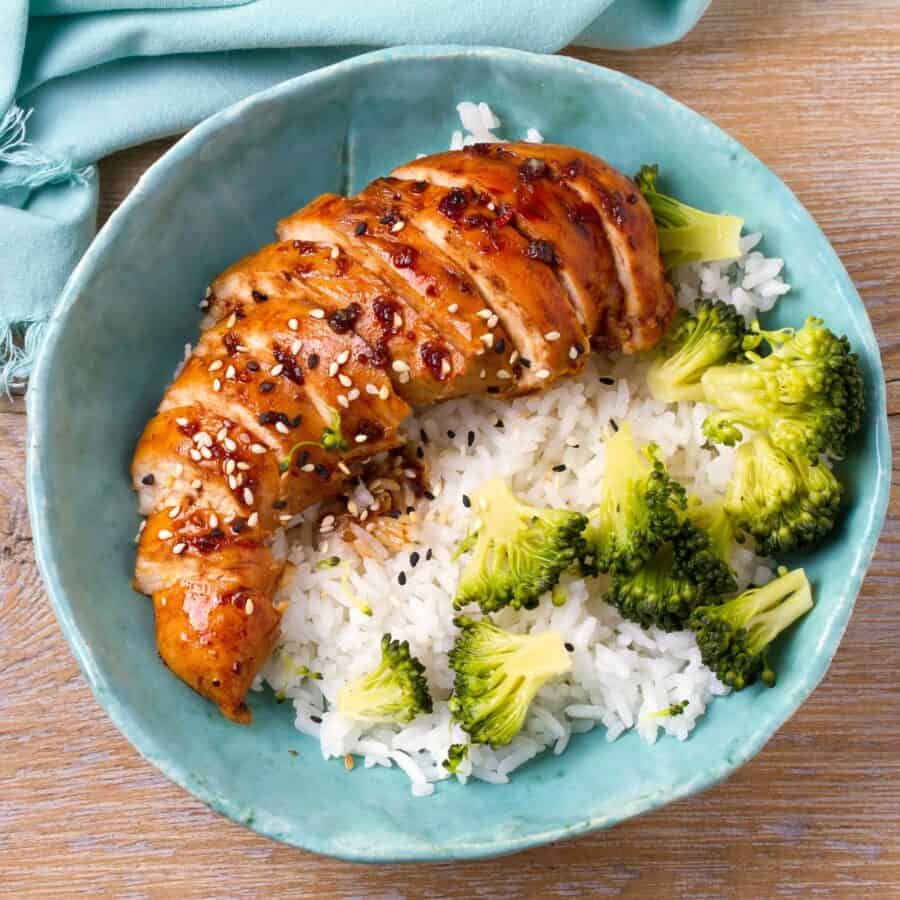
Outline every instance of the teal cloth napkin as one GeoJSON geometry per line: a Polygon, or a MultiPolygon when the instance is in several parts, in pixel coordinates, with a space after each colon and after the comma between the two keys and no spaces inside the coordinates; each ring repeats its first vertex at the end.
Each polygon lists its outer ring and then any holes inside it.
{"type": "Polygon", "coordinates": [[[658,45],[679,39],[696,23],[711,0],[331,0],[327,3],[283,0],[0,0],[0,389],[8,389],[26,379],[57,296],[94,234],[98,192],[95,161],[113,151],[185,130],[212,113],[263,88],[377,46],[420,43],[496,45],[552,53],[569,44],[624,49],[658,45]]]}

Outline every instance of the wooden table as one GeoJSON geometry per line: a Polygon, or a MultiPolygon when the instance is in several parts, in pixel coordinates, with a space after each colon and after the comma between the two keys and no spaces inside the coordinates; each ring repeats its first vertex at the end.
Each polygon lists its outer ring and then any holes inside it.
{"type": "MultiPolygon", "coordinates": [[[[755,760],[717,788],[606,832],[496,861],[430,866],[363,867],[322,859],[266,840],[214,814],[139,758],[96,705],[49,610],[34,566],[24,493],[25,405],[18,399],[0,410],[0,895],[70,896],[81,893],[184,897],[238,894],[375,897],[614,896],[759,897],[763,896],[900,897],[900,609],[900,493],[893,491],[887,524],[846,636],[823,685],[755,760]]],[[[577,55],[639,76],[712,118],[754,151],[795,190],[832,240],[867,304],[885,363],[894,446],[900,445],[900,324],[900,288],[900,4],[895,0],[718,0],[693,34],[676,46],[634,54],[572,51],[577,55]]],[[[171,142],[162,141],[103,160],[101,216],[107,218],[145,169],[171,142]]]]}

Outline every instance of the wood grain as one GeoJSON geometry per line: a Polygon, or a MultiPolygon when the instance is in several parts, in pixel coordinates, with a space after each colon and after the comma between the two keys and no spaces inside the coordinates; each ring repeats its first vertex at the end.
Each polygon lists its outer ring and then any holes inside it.
{"type": "MultiPolygon", "coordinates": [[[[0,896],[70,897],[82,894],[136,897],[264,896],[395,897],[617,896],[750,897],[897,897],[900,893],[900,703],[897,674],[900,642],[900,491],[894,483],[889,519],[849,628],[824,684],[758,757],[726,782],[703,794],[603,833],[497,861],[435,866],[362,867],[323,859],[267,841],[217,816],[143,762],[96,706],[49,610],[33,562],[24,495],[24,401],[0,406],[0,896]]],[[[721,124],[785,179],[819,221],[860,289],[876,330],[886,367],[894,447],[900,444],[900,343],[897,182],[900,177],[900,5],[894,0],[718,0],[693,34],[677,46],[635,53],[571,52],[647,80],[721,124]]],[[[102,164],[101,216],[106,218],[145,169],[171,142],[163,141],[113,156],[102,164]]]]}

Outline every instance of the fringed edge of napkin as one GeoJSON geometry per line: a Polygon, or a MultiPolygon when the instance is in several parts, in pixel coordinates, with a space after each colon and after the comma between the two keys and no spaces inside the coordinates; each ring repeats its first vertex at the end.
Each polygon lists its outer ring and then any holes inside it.
{"type": "MultiPolygon", "coordinates": [[[[53,183],[85,184],[91,167],[78,167],[64,156],[47,152],[26,140],[26,127],[33,110],[13,105],[0,121],[0,185],[0,191],[6,192],[17,190],[28,192],[53,183]]],[[[32,369],[47,324],[48,318],[11,321],[0,316],[0,391],[10,395],[14,389],[23,388],[32,369]]]]}

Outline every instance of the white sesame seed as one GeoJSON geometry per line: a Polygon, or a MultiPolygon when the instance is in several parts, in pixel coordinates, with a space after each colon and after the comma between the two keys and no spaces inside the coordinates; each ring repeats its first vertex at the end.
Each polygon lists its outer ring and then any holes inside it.
{"type": "Polygon", "coordinates": [[[497,377],[502,380],[506,380],[511,379],[512,375],[509,371],[502,369],[497,371],[497,377]]]}
{"type": "Polygon", "coordinates": [[[268,451],[266,447],[258,443],[253,443],[250,448],[251,452],[255,454],[260,455],[264,454],[268,451]]]}
{"type": "Polygon", "coordinates": [[[190,448],[189,454],[192,460],[197,461],[201,461],[202,457],[199,451],[194,448],[190,448]]]}
{"type": "Polygon", "coordinates": [[[481,336],[480,339],[485,345],[489,346],[493,345],[494,340],[494,336],[492,332],[487,332],[481,336]]]}
{"type": "Polygon", "coordinates": [[[232,475],[228,475],[228,480],[229,488],[234,491],[238,486],[238,482],[236,476],[232,475]]]}
{"type": "Polygon", "coordinates": [[[325,315],[325,311],[320,308],[316,308],[310,311],[311,317],[318,319],[324,319],[325,315]]]}
{"type": "Polygon", "coordinates": [[[199,479],[194,479],[191,483],[191,488],[195,490],[200,490],[202,487],[202,481],[199,479]]]}
{"type": "Polygon", "coordinates": [[[233,474],[235,467],[235,460],[231,459],[226,460],[224,471],[228,475],[233,474]]]}
{"type": "Polygon", "coordinates": [[[172,538],[173,534],[170,530],[162,529],[157,532],[157,538],[160,540],[167,540],[172,538]]]}
{"type": "Polygon", "coordinates": [[[226,328],[233,328],[236,323],[237,319],[236,313],[232,312],[228,319],[226,323],[226,328]]]}
{"type": "Polygon", "coordinates": [[[339,462],[337,467],[343,474],[348,475],[352,474],[349,468],[343,461],[339,462]]]}
{"type": "Polygon", "coordinates": [[[544,338],[549,342],[554,342],[560,338],[560,332],[556,331],[551,331],[544,334],[544,338]]]}
{"type": "Polygon", "coordinates": [[[450,374],[451,368],[450,362],[445,358],[441,358],[441,376],[446,378],[450,374]]]}
{"type": "Polygon", "coordinates": [[[380,400],[384,401],[388,399],[389,394],[389,390],[387,386],[383,385],[379,390],[378,395],[380,400]]]}
{"type": "Polygon", "coordinates": [[[347,509],[353,517],[358,517],[359,513],[359,507],[352,499],[347,502],[347,509]]]}
{"type": "Polygon", "coordinates": [[[416,470],[407,468],[402,471],[406,478],[411,480],[416,478],[417,474],[416,470]]]}
{"type": "Polygon", "coordinates": [[[478,311],[476,315],[481,318],[486,320],[490,318],[493,314],[492,310],[488,308],[483,308],[478,311]]]}
{"type": "Polygon", "coordinates": [[[248,351],[248,349],[245,345],[239,344],[238,343],[235,347],[235,351],[238,353],[244,353],[248,351]]]}
{"type": "Polygon", "coordinates": [[[336,246],[332,248],[330,255],[331,258],[337,260],[340,254],[340,249],[336,246]]]}
{"type": "Polygon", "coordinates": [[[219,523],[218,516],[214,513],[210,513],[208,520],[208,524],[211,529],[217,528],[219,523]]]}
{"type": "Polygon", "coordinates": [[[220,428],[216,435],[216,439],[219,443],[223,441],[227,435],[227,426],[222,426],[224,427],[220,428]]]}
{"type": "Polygon", "coordinates": [[[314,471],[315,467],[312,463],[308,463],[301,466],[301,471],[309,473],[314,471]]]}
{"type": "Polygon", "coordinates": [[[179,417],[175,419],[177,426],[184,427],[188,425],[188,419],[184,417],[179,417]]]}
{"type": "Polygon", "coordinates": [[[410,380],[410,374],[407,372],[403,372],[398,375],[398,381],[402,384],[407,384],[410,380]]]}
{"type": "Polygon", "coordinates": [[[395,331],[399,331],[403,326],[403,319],[399,314],[395,312],[393,318],[393,327],[395,331]]]}
{"type": "Polygon", "coordinates": [[[222,368],[223,364],[222,360],[219,359],[215,360],[209,365],[208,370],[210,372],[214,372],[222,368]]]}
{"type": "Polygon", "coordinates": [[[212,454],[208,446],[204,446],[200,448],[200,453],[202,458],[208,460],[212,458],[212,454]]]}
{"type": "Polygon", "coordinates": [[[234,379],[236,375],[236,371],[234,365],[229,365],[225,373],[225,379],[234,379]]]}
{"type": "Polygon", "coordinates": [[[579,354],[577,349],[574,346],[570,348],[568,355],[569,359],[573,360],[577,359],[579,354]]]}
{"type": "Polygon", "coordinates": [[[495,328],[499,321],[499,317],[495,314],[488,319],[486,323],[489,328],[495,328]]]}
{"type": "Polygon", "coordinates": [[[199,431],[194,434],[192,439],[195,444],[200,445],[204,445],[212,442],[207,433],[203,431],[199,431]]]}
{"type": "Polygon", "coordinates": [[[339,366],[337,362],[332,362],[329,367],[329,376],[334,377],[337,373],[339,369],[339,366]]]}
{"type": "Polygon", "coordinates": [[[214,379],[212,387],[214,392],[219,392],[221,389],[221,382],[218,378],[214,379]]]}
{"type": "Polygon", "coordinates": [[[366,392],[370,395],[377,396],[378,394],[378,387],[371,383],[367,383],[365,387],[366,392]]]}
{"type": "Polygon", "coordinates": [[[392,367],[393,371],[400,373],[409,371],[409,366],[404,360],[397,359],[392,362],[392,367]]]}
{"type": "Polygon", "coordinates": [[[287,324],[288,328],[292,331],[297,331],[299,326],[298,319],[294,318],[289,319],[287,324]]]}
{"type": "Polygon", "coordinates": [[[343,365],[349,360],[350,354],[349,350],[343,350],[336,358],[337,365],[343,365]]]}
{"type": "Polygon", "coordinates": [[[251,467],[249,463],[242,461],[237,461],[237,468],[242,471],[248,471],[251,467]]]}
{"type": "Polygon", "coordinates": [[[518,360],[520,356],[518,351],[512,351],[514,352],[510,355],[509,362],[510,365],[515,365],[518,360]]]}
{"type": "Polygon", "coordinates": [[[356,388],[352,388],[348,393],[348,399],[351,401],[357,400],[360,395],[360,391],[356,388]]]}
{"type": "Polygon", "coordinates": [[[481,369],[479,373],[479,378],[481,379],[485,379],[486,377],[486,371],[485,369],[481,369]]]}
{"type": "Polygon", "coordinates": [[[337,401],[340,406],[344,408],[349,408],[349,402],[347,397],[343,394],[339,394],[337,397],[337,401]]]}
{"type": "Polygon", "coordinates": [[[540,369],[535,373],[537,379],[544,380],[550,377],[550,371],[546,369],[540,369]]]}
{"type": "Polygon", "coordinates": [[[401,219],[396,222],[392,225],[390,229],[392,233],[398,233],[404,229],[405,225],[405,221],[401,219]]]}
{"type": "Polygon", "coordinates": [[[177,518],[181,511],[180,506],[174,506],[169,509],[168,514],[169,518],[173,519],[177,518]]]}
{"type": "Polygon", "coordinates": [[[246,602],[245,609],[247,615],[251,615],[254,610],[254,604],[252,599],[248,598],[246,602]]]}
{"type": "Polygon", "coordinates": [[[345,374],[342,373],[338,375],[338,379],[340,384],[345,387],[350,387],[353,383],[351,379],[345,374]]]}
{"type": "Polygon", "coordinates": [[[296,356],[302,348],[302,343],[299,339],[295,339],[291,345],[291,353],[296,356]]]}
{"type": "Polygon", "coordinates": [[[252,492],[249,487],[244,487],[243,492],[243,497],[244,503],[248,506],[252,506],[254,500],[254,496],[252,492]]]}
{"type": "Polygon", "coordinates": [[[257,526],[259,518],[258,513],[254,511],[248,518],[247,523],[249,527],[253,528],[257,526]]]}
{"type": "Polygon", "coordinates": [[[184,469],[182,463],[178,463],[174,466],[173,473],[175,478],[179,478],[183,473],[184,469]]]}
{"type": "Polygon", "coordinates": [[[459,307],[459,303],[451,303],[447,308],[449,313],[454,314],[458,311],[459,307]]]}
{"type": "Polygon", "coordinates": [[[270,375],[274,376],[278,376],[282,373],[284,368],[283,364],[279,363],[270,369],[270,375]]]}
{"type": "Polygon", "coordinates": [[[368,439],[366,434],[361,433],[356,435],[355,438],[355,443],[365,443],[368,439]]]}
{"type": "Polygon", "coordinates": [[[186,549],[188,545],[184,542],[179,542],[174,545],[172,549],[173,554],[178,555],[182,554],[186,549]]]}
{"type": "Polygon", "coordinates": [[[234,452],[237,450],[237,446],[236,442],[232,439],[226,437],[224,441],[223,440],[223,445],[228,452],[234,452]]]}
{"type": "Polygon", "coordinates": [[[275,423],[275,427],[278,432],[284,434],[288,434],[289,430],[288,426],[283,422],[279,420],[275,423]]]}

